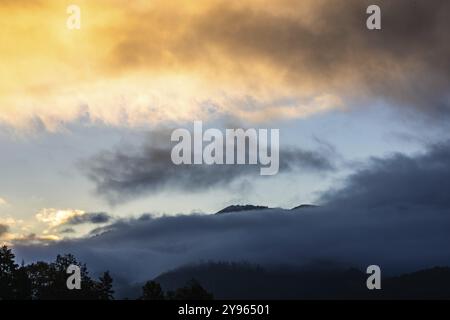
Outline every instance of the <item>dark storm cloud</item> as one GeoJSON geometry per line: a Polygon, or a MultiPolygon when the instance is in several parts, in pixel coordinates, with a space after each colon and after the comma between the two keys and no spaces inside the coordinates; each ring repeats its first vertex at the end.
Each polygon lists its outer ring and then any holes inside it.
{"type": "Polygon", "coordinates": [[[433,266],[450,264],[450,232],[450,202],[448,198],[450,171],[450,144],[431,146],[427,153],[415,157],[397,156],[374,160],[358,173],[348,179],[347,187],[326,193],[322,207],[294,210],[270,209],[231,213],[220,215],[193,215],[153,218],[147,215],[137,219],[120,220],[106,227],[97,228],[93,236],[76,240],[58,242],[45,247],[39,246],[16,246],[16,251],[27,260],[43,257],[52,257],[58,252],[73,252],[95,270],[109,270],[131,281],[139,281],[153,277],[162,272],[187,263],[211,260],[247,261],[263,264],[307,264],[315,260],[326,260],[359,267],[375,264],[380,265],[385,273],[410,271],[433,266]]]}
{"type": "Polygon", "coordinates": [[[388,159],[373,158],[361,169],[347,179],[344,187],[336,191],[330,191],[324,194],[322,198],[324,202],[334,206],[344,207],[355,206],[368,209],[389,208],[395,208],[407,212],[411,209],[419,207],[446,209],[450,209],[450,199],[448,191],[450,187],[450,142],[431,145],[426,153],[414,157],[397,154],[388,159]]]}
{"type": "Polygon", "coordinates": [[[369,31],[366,27],[366,8],[375,2],[368,0],[350,0],[346,1],[328,0],[285,0],[273,4],[255,1],[238,4],[222,1],[212,1],[207,10],[192,15],[174,10],[169,14],[157,6],[148,11],[136,13],[136,20],[157,21],[158,29],[170,33],[170,37],[162,37],[151,24],[137,22],[122,30],[124,40],[117,45],[115,52],[116,65],[125,68],[152,68],[156,65],[181,66],[192,69],[209,70],[218,75],[224,72],[231,72],[230,78],[251,77],[258,65],[271,66],[273,74],[284,75],[287,84],[324,92],[334,92],[343,97],[366,99],[385,99],[396,104],[411,106],[433,114],[447,114],[450,107],[450,43],[447,38],[450,31],[450,2],[446,0],[422,1],[400,0],[385,0],[375,1],[382,9],[382,31],[369,31]],[[214,66],[225,61],[228,69],[222,70],[214,66]],[[147,41],[147,35],[157,33],[153,41],[147,41]],[[169,18],[172,13],[178,23],[169,18]]]}
{"type": "Polygon", "coordinates": [[[2,224],[0,224],[0,236],[1,236],[8,232],[9,230],[9,226],[2,224]]]}
{"type": "Polygon", "coordinates": [[[86,213],[82,215],[78,215],[74,216],[65,223],[67,225],[76,225],[89,223],[92,224],[99,224],[106,223],[111,221],[111,216],[108,214],[103,212],[100,212],[96,213],[86,213]]]}
{"type": "MultiPolygon", "coordinates": [[[[170,130],[155,131],[149,135],[147,143],[137,149],[118,148],[114,151],[102,152],[82,165],[83,169],[96,186],[97,192],[113,203],[153,192],[158,192],[164,189],[178,189],[187,192],[201,191],[213,187],[226,187],[241,178],[250,176],[257,178],[260,174],[260,165],[174,165],[171,159],[171,149],[176,143],[170,143],[170,130]]],[[[287,173],[294,170],[321,171],[334,170],[333,157],[328,151],[321,152],[304,150],[296,148],[281,148],[279,157],[280,163],[279,173],[287,173]]]]}

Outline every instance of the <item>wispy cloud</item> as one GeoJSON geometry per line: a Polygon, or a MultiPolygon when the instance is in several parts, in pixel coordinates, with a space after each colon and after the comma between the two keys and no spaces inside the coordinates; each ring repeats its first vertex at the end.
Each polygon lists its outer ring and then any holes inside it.
{"type": "Polygon", "coordinates": [[[68,219],[64,224],[70,225],[91,224],[100,224],[107,223],[111,221],[111,216],[108,214],[103,212],[100,212],[96,213],[85,213],[81,215],[75,215],[68,219]]]}
{"type": "MultiPolygon", "coordinates": [[[[86,160],[81,163],[81,169],[95,184],[97,192],[113,203],[118,203],[148,194],[170,189],[182,190],[184,192],[194,192],[203,191],[212,187],[225,188],[245,177],[255,177],[255,180],[259,175],[259,165],[175,165],[171,159],[171,149],[173,145],[170,140],[170,130],[161,129],[149,132],[147,141],[136,148],[125,145],[119,146],[115,150],[101,152],[92,158],[86,160]]],[[[329,172],[334,170],[334,153],[329,151],[304,150],[299,148],[287,147],[280,149],[280,174],[290,173],[294,171],[301,171],[317,173],[329,172]]]]}

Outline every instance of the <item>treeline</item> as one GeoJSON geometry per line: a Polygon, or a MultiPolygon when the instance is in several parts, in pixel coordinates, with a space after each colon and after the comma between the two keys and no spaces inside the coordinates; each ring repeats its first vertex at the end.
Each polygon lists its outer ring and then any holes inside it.
{"type": "MultiPolygon", "coordinates": [[[[54,262],[38,262],[26,265],[18,265],[15,260],[15,256],[11,249],[6,246],[0,247],[0,300],[114,300],[113,279],[108,271],[104,272],[98,279],[94,279],[90,276],[86,265],[78,261],[72,254],[58,255],[54,262]],[[66,283],[69,276],[66,269],[71,265],[76,265],[80,267],[81,275],[81,289],[77,290],[69,290],[66,283]]],[[[159,284],[153,281],[148,281],[142,288],[142,296],[138,299],[147,300],[160,300],[169,299],[192,300],[207,300],[213,298],[212,294],[208,293],[197,281],[191,280],[185,286],[173,291],[164,292],[159,284]]]]}
{"type": "Polygon", "coordinates": [[[164,273],[154,279],[165,288],[172,289],[180,287],[189,279],[196,278],[206,287],[214,293],[215,299],[254,300],[331,299],[436,299],[450,300],[450,267],[438,266],[409,273],[393,276],[381,274],[381,290],[368,290],[366,283],[369,275],[364,271],[356,268],[340,266],[329,261],[321,261],[305,266],[261,266],[248,263],[222,262],[210,262],[186,265],[164,273]]]}

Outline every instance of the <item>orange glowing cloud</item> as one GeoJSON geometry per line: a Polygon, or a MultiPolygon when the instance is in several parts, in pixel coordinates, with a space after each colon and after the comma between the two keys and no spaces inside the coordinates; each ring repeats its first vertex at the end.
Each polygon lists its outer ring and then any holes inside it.
{"type": "Polygon", "coordinates": [[[433,106],[448,87],[448,57],[449,47],[445,31],[449,29],[448,19],[438,14],[448,9],[448,3],[439,2],[417,11],[405,5],[404,0],[395,3],[382,1],[383,10],[390,10],[383,24],[386,31],[370,34],[365,27],[365,1],[311,1],[285,0],[274,2],[260,0],[236,1],[211,0],[139,1],[127,2],[123,0],[75,1],[81,11],[81,30],[69,30],[66,26],[66,4],[56,1],[7,0],[0,6],[1,36],[0,65],[0,122],[16,127],[26,128],[37,124],[49,130],[57,130],[66,123],[82,118],[114,126],[137,126],[172,121],[187,121],[225,115],[252,121],[264,121],[280,118],[303,117],[344,106],[348,98],[357,99],[378,96],[399,104],[433,106]],[[427,41],[427,48],[423,48],[423,39],[427,41]]]}

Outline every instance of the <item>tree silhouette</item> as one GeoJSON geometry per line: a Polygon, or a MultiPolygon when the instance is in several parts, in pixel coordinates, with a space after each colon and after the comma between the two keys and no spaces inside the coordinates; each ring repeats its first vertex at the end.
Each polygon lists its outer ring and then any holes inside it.
{"type": "MultiPolygon", "coordinates": [[[[92,279],[89,275],[86,265],[78,261],[73,254],[57,255],[55,262],[44,262],[40,261],[27,265],[22,262],[21,267],[15,263],[15,256],[11,249],[5,246],[0,248],[0,300],[30,299],[37,300],[114,300],[113,279],[108,271],[104,272],[97,280],[92,279]],[[70,265],[75,265],[80,268],[81,282],[81,289],[77,290],[69,290],[67,286],[67,280],[69,276],[67,270],[70,265]]],[[[187,300],[209,300],[213,298],[212,294],[208,293],[196,280],[192,279],[183,287],[178,289],[174,292],[169,292],[165,295],[160,284],[154,281],[148,281],[142,288],[142,295],[140,299],[145,300],[162,300],[166,299],[187,300]]]]}
{"type": "Polygon", "coordinates": [[[185,286],[176,290],[173,294],[174,295],[170,294],[172,299],[177,300],[211,300],[213,299],[213,295],[205,290],[196,279],[191,279],[185,286]]]}
{"type": "Polygon", "coordinates": [[[13,274],[16,270],[18,266],[14,262],[14,254],[4,245],[0,250],[0,299],[14,299],[14,279],[13,274]]]}
{"type": "Polygon", "coordinates": [[[58,255],[54,263],[38,262],[25,267],[28,276],[32,284],[32,297],[35,299],[48,300],[69,300],[78,299],[89,300],[100,299],[99,293],[96,289],[96,282],[89,277],[86,265],[78,262],[74,256],[70,254],[58,255]],[[69,290],[66,283],[69,276],[66,271],[70,265],[76,265],[80,267],[82,285],[80,290],[69,290]]]}
{"type": "Polygon", "coordinates": [[[9,249],[4,245],[0,250],[0,300],[25,299],[29,299],[31,296],[31,288],[29,280],[26,274],[19,267],[15,262],[15,255],[13,254],[11,249],[9,249]]]}
{"type": "Polygon", "coordinates": [[[141,297],[142,300],[164,300],[164,293],[159,283],[158,283],[154,281],[149,281],[145,283],[145,284],[142,288],[143,293],[141,297]]]}
{"type": "Polygon", "coordinates": [[[45,262],[38,262],[31,264],[24,267],[26,273],[28,277],[31,284],[31,299],[51,299],[52,295],[51,292],[54,286],[54,275],[55,271],[53,270],[51,265],[45,262]]]}
{"type": "Polygon", "coordinates": [[[96,285],[96,289],[98,296],[99,300],[112,300],[114,299],[113,295],[114,295],[113,285],[113,280],[109,273],[109,271],[107,271],[103,273],[103,275],[99,278],[99,282],[96,285]]]}
{"type": "Polygon", "coordinates": [[[47,300],[71,300],[75,299],[84,300],[112,300],[114,292],[112,284],[113,280],[109,273],[105,271],[98,281],[92,279],[89,275],[86,265],[81,263],[71,254],[62,255],[58,255],[55,261],[50,263],[44,262],[37,262],[25,266],[23,262],[20,268],[15,262],[15,256],[10,248],[3,246],[0,250],[0,300],[26,299],[47,300]],[[69,290],[67,287],[67,268],[71,265],[76,265],[80,267],[81,279],[82,286],[80,290],[69,290]]]}
{"type": "Polygon", "coordinates": [[[12,251],[5,246],[0,249],[0,300],[6,300],[19,299],[19,300],[31,298],[31,284],[29,279],[24,269],[19,267],[15,262],[15,256],[12,251]]]}
{"type": "Polygon", "coordinates": [[[32,298],[32,285],[27,273],[25,269],[22,265],[22,267],[18,268],[16,272],[15,273],[14,279],[15,297],[13,298],[20,300],[28,300],[32,298]]]}
{"type": "Polygon", "coordinates": [[[170,300],[213,300],[213,295],[205,290],[195,279],[191,279],[183,288],[179,288],[175,291],[168,291],[165,295],[159,283],[155,281],[147,281],[142,288],[143,293],[140,299],[145,300],[161,300],[165,299],[170,300]]]}

